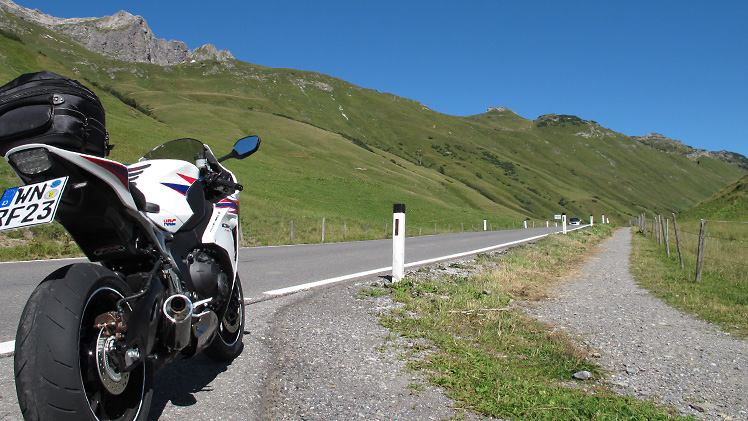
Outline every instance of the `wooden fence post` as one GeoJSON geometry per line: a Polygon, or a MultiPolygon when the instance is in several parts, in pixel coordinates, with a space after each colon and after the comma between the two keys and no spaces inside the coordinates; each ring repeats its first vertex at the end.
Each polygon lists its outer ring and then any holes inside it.
{"type": "Polygon", "coordinates": [[[663,219],[662,215],[657,215],[657,216],[660,221],[660,246],[665,240],[665,227],[663,221],[664,217],[663,219]]]}
{"type": "Polygon", "coordinates": [[[704,252],[705,234],[705,228],[706,220],[701,218],[701,225],[699,237],[698,250],[697,262],[696,271],[696,277],[695,282],[700,284],[701,279],[702,269],[702,265],[704,252]]]}
{"type": "Polygon", "coordinates": [[[322,224],[322,229],[321,242],[324,243],[325,239],[325,227],[326,219],[327,218],[323,217],[322,224]]]}
{"type": "Polygon", "coordinates": [[[669,219],[665,218],[666,225],[665,230],[665,242],[667,254],[668,259],[670,256],[669,236],[669,219]]]}
{"type": "Polygon", "coordinates": [[[684,266],[681,249],[677,225],[677,221],[676,214],[672,213],[673,217],[676,240],[677,249],[679,257],[681,268],[683,270],[684,266]]]}

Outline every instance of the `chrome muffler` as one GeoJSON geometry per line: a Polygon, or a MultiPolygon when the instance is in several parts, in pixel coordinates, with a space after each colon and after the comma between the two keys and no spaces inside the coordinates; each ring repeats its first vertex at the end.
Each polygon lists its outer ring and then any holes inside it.
{"type": "Polygon", "coordinates": [[[173,350],[180,351],[190,344],[191,338],[191,325],[193,313],[193,303],[187,296],[180,294],[175,294],[166,299],[163,306],[163,312],[165,316],[165,342],[168,347],[173,350]]]}

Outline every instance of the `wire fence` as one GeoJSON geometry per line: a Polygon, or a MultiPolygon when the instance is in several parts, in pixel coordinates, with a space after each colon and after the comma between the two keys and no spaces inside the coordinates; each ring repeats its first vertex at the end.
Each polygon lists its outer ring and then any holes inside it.
{"type": "MultiPolygon", "coordinates": [[[[251,220],[244,222],[241,242],[242,246],[263,245],[303,244],[382,239],[392,238],[392,219],[371,222],[349,221],[344,219],[322,217],[317,219],[307,218],[300,220],[279,220],[269,224],[266,220],[261,224],[254,225],[251,220]]],[[[451,233],[523,229],[559,226],[559,221],[542,219],[508,220],[494,220],[488,219],[463,222],[446,222],[442,221],[422,223],[408,221],[406,225],[406,236],[410,237],[451,233]]]]}
{"type": "Polygon", "coordinates": [[[670,258],[675,252],[682,268],[694,270],[694,282],[700,282],[704,271],[716,273],[723,277],[738,279],[744,279],[748,274],[748,222],[742,221],[709,220],[705,219],[697,220],[679,221],[675,213],[670,216],[642,214],[632,221],[632,225],[638,226],[640,232],[661,246],[670,258]]]}

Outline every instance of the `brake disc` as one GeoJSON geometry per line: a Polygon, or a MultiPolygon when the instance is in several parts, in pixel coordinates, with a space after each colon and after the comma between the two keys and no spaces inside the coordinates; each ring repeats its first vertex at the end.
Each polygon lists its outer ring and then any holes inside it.
{"type": "Polygon", "coordinates": [[[114,350],[114,345],[115,337],[106,335],[103,328],[99,333],[96,349],[96,364],[99,377],[106,390],[113,395],[120,395],[126,389],[130,376],[130,372],[123,372],[118,369],[110,356],[110,352],[114,350]]]}

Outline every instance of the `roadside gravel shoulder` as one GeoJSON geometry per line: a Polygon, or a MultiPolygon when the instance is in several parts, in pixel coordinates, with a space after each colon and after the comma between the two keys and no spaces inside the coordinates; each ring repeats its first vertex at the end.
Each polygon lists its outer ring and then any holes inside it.
{"type": "Polygon", "coordinates": [[[570,333],[579,339],[580,345],[600,354],[599,364],[609,372],[607,379],[621,393],[665,403],[684,413],[708,420],[721,420],[725,419],[748,420],[748,341],[738,339],[671,307],[638,286],[629,271],[629,259],[631,248],[631,232],[627,229],[621,229],[599,246],[599,253],[586,264],[574,279],[560,284],[550,293],[547,300],[530,304],[527,310],[529,315],[570,333]]]}
{"type": "Polygon", "coordinates": [[[419,376],[406,371],[406,361],[400,355],[414,345],[403,338],[387,338],[389,331],[380,325],[375,314],[392,304],[388,297],[377,298],[371,297],[356,298],[362,289],[376,281],[371,279],[353,284],[321,288],[305,293],[304,297],[278,312],[272,323],[274,328],[270,335],[270,354],[275,359],[266,380],[263,395],[263,406],[260,419],[279,420],[436,420],[451,419],[459,414],[467,419],[478,419],[475,415],[453,409],[453,402],[445,396],[440,389],[427,385],[419,376]]]}

